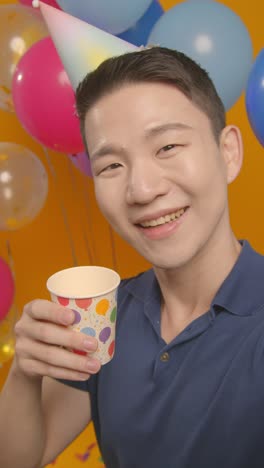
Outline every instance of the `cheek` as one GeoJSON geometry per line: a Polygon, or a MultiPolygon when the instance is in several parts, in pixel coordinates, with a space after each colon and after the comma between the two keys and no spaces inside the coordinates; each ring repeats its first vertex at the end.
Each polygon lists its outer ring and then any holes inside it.
{"type": "Polygon", "coordinates": [[[100,210],[109,223],[113,225],[121,210],[120,208],[121,202],[121,198],[118,194],[115,188],[114,184],[107,183],[107,181],[102,179],[101,181],[95,181],[94,187],[96,200],[100,210]]]}
{"type": "Polygon", "coordinates": [[[209,202],[210,200],[210,193],[213,198],[215,193],[225,189],[225,182],[223,169],[217,156],[209,153],[206,157],[196,154],[194,158],[186,159],[182,172],[182,182],[186,187],[190,195],[197,199],[209,196],[209,202]]]}

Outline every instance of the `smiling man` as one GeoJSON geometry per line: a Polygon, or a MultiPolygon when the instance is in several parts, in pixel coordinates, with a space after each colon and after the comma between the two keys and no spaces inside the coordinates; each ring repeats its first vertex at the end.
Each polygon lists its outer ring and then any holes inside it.
{"type": "Polygon", "coordinates": [[[74,323],[72,311],[47,301],[37,300],[26,305],[22,316],[16,327],[17,340],[16,355],[0,400],[0,415],[7,421],[0,430],[0,460],[5,468],[33,468],[45,465],[53,459],[93,420],[99,445],[107,468],[263,468],[264,459],[264,422],[261,416],[264,405],[264,290],[263,286],[264,260],[245,240],[237,240],[229,223],[228,186],[238,175],[242,164],[242,142],[238,127],[226,125],[224,108],[207,73],[182,53],[159,47],[154,47],[107,60],[80,83],[76,96],[83,138],[90,156],[96,196],[100,209],[116,231],[154,266],[135,278],[123,280],[119,288],[116,349],[114,359],[103,367],[91,356],[97,345],[95,339],[72,331],[64,326],[74,323]],[[74,348],[86,351],[86,356],[74,354],[64,348],[74,348]],[[12,436],[12,451],[7,440],[12,436]]]}

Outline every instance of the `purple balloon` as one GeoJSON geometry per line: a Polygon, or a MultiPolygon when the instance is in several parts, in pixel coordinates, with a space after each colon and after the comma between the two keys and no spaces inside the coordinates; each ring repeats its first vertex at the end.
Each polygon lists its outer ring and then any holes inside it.
{"type": "Polygon", "coordinates": [[[90,161],[89,157],[86,152],[80,152],[80,153],[69,155],[70,158],[73,163],[81,172],[90,177],[92,177],[92,173],[91,168],[90,161]]]}
{"type": "Polygon", "coordinates": [[[99,336],[99,340],[104,343],[106,343],[106,342],[109,338],[111,334],[111,329],[110,327],[106,327],[100,332],[99,336]]]}
{"type": "Polygon", "coordinates": [[[73,324],[78,324],[81,320],[81,316],[79,312],[73,309],[71,310],[73,311],[75,316],[75,320],[74,320],[73,324]]]}

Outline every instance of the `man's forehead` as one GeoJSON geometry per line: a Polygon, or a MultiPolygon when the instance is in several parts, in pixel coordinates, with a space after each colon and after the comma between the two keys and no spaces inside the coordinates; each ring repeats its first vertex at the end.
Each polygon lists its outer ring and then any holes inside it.
{"type": "MultiPolygon", "coordinates": [[[[186,131],[192,131],[193,127],[189,125],[180,122],[170,121],[172,122],[159,123],[153,124],[147,128],[142,130],[142,138],[146,140],[150,140],[150,139],[163,134],[170,131],[177,131],[181,132],[186,131]]],[[[95,145],[90,156],[93,160],[106,155],[113,153],[120,153],[124,151],[124,147],[118,142],[112,142],[107,140],[107,138],[103,138],[103,134],[102,137],[95,145]]]]}
{"type": "MultiPolygon", "coordinates": [[[[101,141],[111,139],[114,135],[119,139],[125,133],[130,133],[134,132],[143,137],[152,137],[169,130],[185,131],[197,128],[197,122],[201,121],[201,115],[202,111],[180,91],[176,88],[169,86],[170,94],[163,99],[162,89],[159,97],[151,88],[151,93],[145,92],[147,88],[142,91],[139,97],[138,89],[132,87],[132,94],[119,94],[118,100],[111,100],[111,97],[118,95],[114,93],[104,97],[96,103],[86,114],[85,125],[87,136],[91,135],[92,140],[96,142],[96,146],[101,141]],[[173,88],[173,92],[176,97],[175,102],[171,98],[171,88],[173,88]]],[[[155,85],[158,83],[150,83],[150,85],[155,85]]]]}

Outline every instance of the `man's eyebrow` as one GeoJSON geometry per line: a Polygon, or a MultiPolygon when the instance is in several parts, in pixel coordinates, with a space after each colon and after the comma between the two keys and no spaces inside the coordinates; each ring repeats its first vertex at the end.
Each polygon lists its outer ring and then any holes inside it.
{"type": "Polygon", "coordinates": [[[104,144],[106,145],[103,145],[90,154],[90,160],[94,160],[106,155],[113,154],[123,154],[124,151],[123,151],[122,147],[117,146],[109,144],[104,144]]]}
{"type": "Polygon", "coordinates": [[[163,133],[169,130],[193,130],[193,127],[189,126],[189,125],[178,122],[168,122],[168,123],[157,125],[150,128],[145,131],[145,136],[147,139],[152,137],[163,133]]]}
{"type": "MultiPolygon", "coordinates": [[[[154,136],[164,133],[169,130],[193,130],[193,127],[189,126],[189,125],[178,122],[170,122],[168,123],[162,124],[154,126],[146,130],[144,134],[145,138],[148,139],[154,136]]],[[[100,147],[90,154],[90,160],[94,160],[107,155],[112,154],[118,154],[123,155],[124,151],[121,146],[118,146],[110,144],[105,144],[100,147]]]]}

